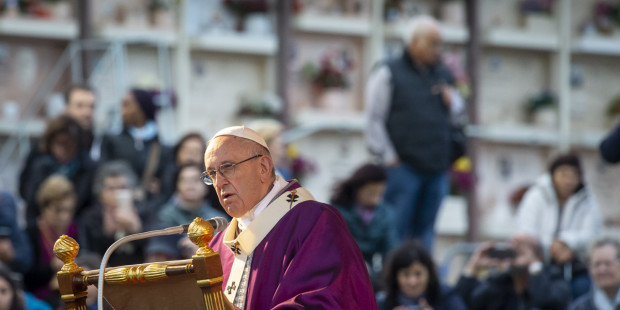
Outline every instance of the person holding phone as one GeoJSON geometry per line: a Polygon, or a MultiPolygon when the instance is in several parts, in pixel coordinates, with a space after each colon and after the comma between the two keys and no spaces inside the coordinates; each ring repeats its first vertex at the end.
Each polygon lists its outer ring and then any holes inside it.
{"type": "Polygon", "coordinates": [[[468,306],[472,310],[554,309],[561,310],[566,309],[571,297],[568,282],[564,281],[560,270],[543,265],[543,253],[540,245],[536,239],[514,239],[508,244],[497,245],[489,242],[481,244],[472,255],[465,267],[456,287],[468,306]],[[490,272],[490,276],[482,281],[477,278],[485,270],[490,272]]]}
{"type": "Polygon", "coordinates": [[[435,264],[422,243],[413,240],[406,242],[391,252],[384,268],[384,291],[377,294],[378,310],[408,310],[412,309],[419,310],[461,310],[468,309],[457,291],[441,284],[438,275],[435,264]]]}
{"type": "MultiPolygon", "coordinates": [[[[123,161],[112,161],[101,166],[95,178],[94,194],[97,198],[97,203],[85,212],[79,220],[80,231],[79,242],[82,252],[93,252],[103,256],[108,247],[114,242],[124,236],[131,234],[142,232],[147,217],[148,211],[144,206],[135,201],[133,195],[137,179],[130,166],[123,161]]],[[[144,262],[143,248],[146,241],[137,241],[122,246],[113,253],[109,261],[109,265],[114,266],[140,263],[144,262]]]]}

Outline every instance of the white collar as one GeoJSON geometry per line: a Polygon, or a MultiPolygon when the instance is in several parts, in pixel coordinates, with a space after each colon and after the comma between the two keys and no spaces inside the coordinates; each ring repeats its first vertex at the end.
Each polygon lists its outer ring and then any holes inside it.
{"type": "Polygon", "coordinates": [[[149,140],[153,138],[157,135],[158,131],[157,123],[151,120],[146,122],[146,124],[142,127],[129,127],[128,130],[130,134],[134,139],[141,140],[149,140]]]}
{"type": "Polygon", "coordinates": [[[239,218],[237,218],[238,226],[241,231],[248,227],[253,220],[266,208],[280,191],[288,185],[288,182],[284,180],[281,176],[277,175],[272,188],[262,200],[245,214],[239,218]]]}
{"type": "Polygon", "coordinates": [[[596,286],[594,288],[594,295],[593,302],[597,309],[602,310],[614,310],[616,306],[620,305],[620,289],[616,294],[614,300],[610,300],[607,296],[601,289],[596,286]]]}

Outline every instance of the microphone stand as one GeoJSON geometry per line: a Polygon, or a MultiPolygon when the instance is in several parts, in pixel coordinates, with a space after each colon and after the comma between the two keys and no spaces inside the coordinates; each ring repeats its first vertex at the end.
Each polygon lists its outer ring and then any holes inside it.
{"type": "Polygon", "coordinates": [[[114,251],[115,250],[122,245],[128,242],[157,236],[161,236],[178,234],[187,233],[187,227],[190,225],[182,225],[180,226],[172,227],[164,229],[145,232],[130,235],[123,237],[116,241],[108,248],[103,257],[100,265],[98,283],[97,304],[99,310],[103,310],[103,292],[104,278],[105,268],[109,259],[109,258],[114,251]]]}
{"type": "MultiPolygon", "coordinates": [[[[103,310],[103,291],[105,268],[112,253],[120,246],[128,242],[144,239],[152,237],[187,233],[189,228],[190,224],[185,224],[179,226],[171,227],[163,229],[145,232],[125,236],[114,242],[106,251],[103,257],[100,265],[98,283],[97,304],[99,310],[103,310]]],[[[215,233],[224,230],[228,224],[228,221],[222,217],[217,217],[207,220],[213,228],[215,233]]]]}

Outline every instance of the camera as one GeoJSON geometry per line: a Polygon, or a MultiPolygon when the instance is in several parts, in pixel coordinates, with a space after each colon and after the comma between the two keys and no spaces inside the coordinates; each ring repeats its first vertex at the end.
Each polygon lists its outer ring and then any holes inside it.
{"type": "Polygon", "coordinates": [[[488,255],[490,258],[505,259],[515,258],[516,256],[516,252],[514,248],[513,248],[509,245],[498,245],[494,247],[493,247],[488,250],[488,255]]]}

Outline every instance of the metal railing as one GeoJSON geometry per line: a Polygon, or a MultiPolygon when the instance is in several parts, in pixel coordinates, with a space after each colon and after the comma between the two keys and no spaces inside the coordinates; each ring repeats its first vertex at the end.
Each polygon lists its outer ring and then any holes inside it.
{"type": "MultiPolygon", "coordinates": [[[[165,42],[156,40],[129,39],[119,40],[97,39],[89,39],[87,40],[78,40],[70,42],[45,78],[42,84],[37,87],[32,87],[35,91],[22,114],[20,122],[35,120],[37,114],[41,109],[64,74],[70,69],[71,83],[83,83],[84,79],[81,73],[84,65],[81,56],[83,51],[96,52],[101,54],[95,61],[91,74],[86,79],[86,84],[90,85],[98,96],[94,128],[95,144],[105,132],[119,130],[122,124],[120,103],[129,86],[128,75],[128,49],[129,45],[142,44],[155,45],[157,49],[158,70],[162,88],[171,89],[172,83],[169,44],[165,42]]],[[[25,127],[16,122],[14,130],[9,134],[7,140],[0,148],[0,171],[10,163],[12,157],[17,149],[18,158],[23,158],[30,151],[30,137],[25,127]]],[[[94,151],[91,156],[98,158],[98,152],[94,151]]],[[[171,104],[168,100],[164,105],[171,104]]]]}

